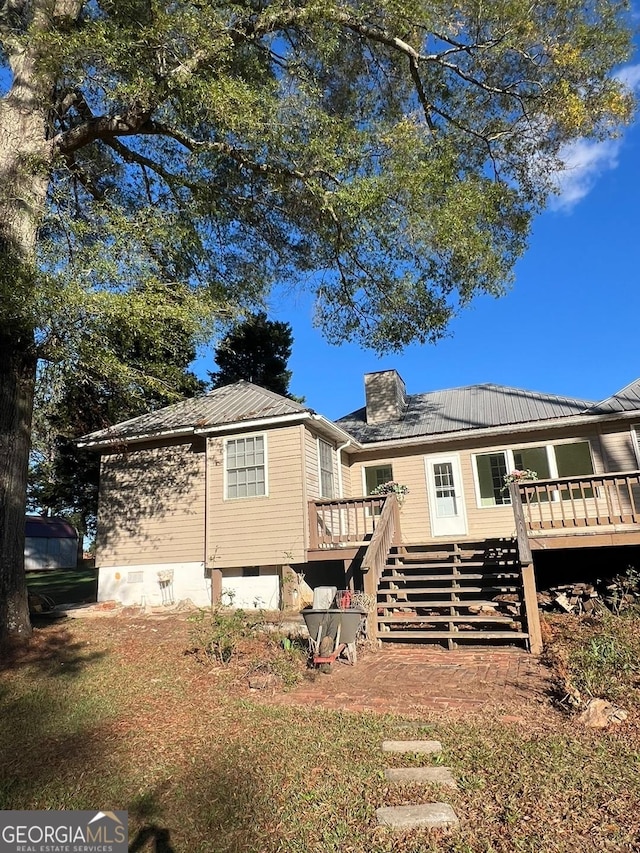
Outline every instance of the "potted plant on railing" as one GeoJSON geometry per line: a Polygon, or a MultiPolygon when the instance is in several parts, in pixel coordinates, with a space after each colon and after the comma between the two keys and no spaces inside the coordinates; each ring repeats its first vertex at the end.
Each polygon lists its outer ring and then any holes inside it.
{"type": "Polygon", "coordinates": [[[504,475],[504,485],[503,490],[507,490],[510,483],[518,483],[522,481],[538,480],[538,476],[537,472],[530,469],[515,469],[508,474],[504,475]]]}
{"type": "Polygon", "coordinates": [[[515,469],[508,474],[504,475],[504,485],[501,490],[503,492],[508,491],[511,483],[515,483],[517,484],[524,481],[534,481],[538,479],[538,475],[537,472],[530,469],[515,469]]]}
{"type": "Polygon", "coordinates": [[[371,493],[373,495],[382,495],[395,494],[400,506],[402,505],[406,496],[410,490],[406,485],[393,481],[388,481],[373,489],[371,493]]]}

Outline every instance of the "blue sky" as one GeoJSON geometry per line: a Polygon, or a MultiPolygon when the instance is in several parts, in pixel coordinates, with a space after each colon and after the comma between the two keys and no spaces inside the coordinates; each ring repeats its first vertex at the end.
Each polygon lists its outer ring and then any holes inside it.
{"type": "MultiPolygon", "coordinates": [[[[293,373],[291,392],[306,396],[306,403],[332,420],[364,405],[363,373],[395,367],[411,393],[489,382],[599,401],[640,376],[640,116],[621,139],[608,143],[579,145],[566,154],[572,168],[561,178],[562,192],[535,222],[528,250],[516,267],[516,281],[507,295],[499,299],[480,298],[451,325],[451,337],[434,345],[412,346],[400,353],[379,357],[354,345],[329,346],[313,327],[311,299],[290,294],[272,300],[269,317],[291,322],[295,342],[289,366],[293,373]]],[[[640,59],[626,69],[627,80],[640,93],[640,59]]],[[[212,356],[207,356],[206,365],[211,370],[212,356]]]]}

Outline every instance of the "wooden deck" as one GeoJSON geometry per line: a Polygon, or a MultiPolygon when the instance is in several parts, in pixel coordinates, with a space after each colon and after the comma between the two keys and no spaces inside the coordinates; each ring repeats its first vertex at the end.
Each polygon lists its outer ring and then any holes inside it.
{"type": "Polygon", "coordinates": [[[532,550],[596,547],[640,544],[640,471],[520,482],[509,487],[519,540],[526,538],[532,550]]]}
{"type": "MultiPolygon", "coordinates": [[[[640,471],[529,481],[511,484],[510,493],[519,541],[527,540],[529,549],[537,550],[625,545],[640,545],[640,471]]],[[[310,538],[307,557],[310,561],[339,559],[351,560],[370,544],[377,526],[381,523],[384,508],[389,496],[382,496],[309,501],[309,524],[310,538]]],[[[400,541],[400,519],[396,518],[394,533],[395,540],[400,541]]],[[[478,536],[468,535],[469,541],[475,541],[478,536]]]]}
{"type": "Polygon", "coordinates": [[[542,649],[532,552],[552,548],[576,548],[640,544],[640,471],[510,483],[509,492],[514,515],[516,535],[508,539],[514,555],[506,569],[487,549],[490,540],[480,543],[463,541],[401,545],[399,504],[395,495],[315,501],[309,503],[310,560],[344,560],[345,566],[357,557],[365,591],[378,605],[368,614],[368,635],[384,642],[401,640],[446,641],[455,649],[460,642],[521,641],[535,654],[542,649]],[[495,596],[496,571],[502,572],[501,589],[507,596],[504,607],[495,596]],[[452,562],[443,561],[442,549],[451,548],[452,562]],[[415,553],[421,546],[426,553],[415,553]]]}

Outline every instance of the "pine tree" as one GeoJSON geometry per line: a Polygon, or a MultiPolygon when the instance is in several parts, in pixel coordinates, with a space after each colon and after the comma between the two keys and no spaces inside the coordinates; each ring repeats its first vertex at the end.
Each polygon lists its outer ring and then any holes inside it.
{"type": "Polygon", "coordinates": [[[238,323],[223,339],[215,349],[215,360],[220,370],[209,373],[214,389],[243,379],[284,396],[291,396],[289,389],[292,373],[287,368],[293,345],[292,329],[289,323],[278,321],[268,320],[265,312],[259,312],[238,323]]]}

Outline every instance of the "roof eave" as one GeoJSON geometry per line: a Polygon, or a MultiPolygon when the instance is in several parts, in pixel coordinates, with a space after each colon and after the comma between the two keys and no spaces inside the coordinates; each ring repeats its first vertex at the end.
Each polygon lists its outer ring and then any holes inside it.
{"type": "Polygon", "coordinates": [[[327,434],[338,439],[342,440],[343,443],[351,445],[357,449],[362,449],[362,443],[351,434],[343,428],[339,426],[334,422],[321,415],[313,413],[312,420],[327,434]]]}
{"type": "MultiPolygon", "coordinates": [[[[267,426],[287,425],[302,422],[316,416],[310,410],[263,418],[257,418],[207,426],[199,427],[192,426],[168,430],[150,431],[127,435],[113,435],[100,438],[81,440],[77,442],[78,447],[89,449],[131,444],[163,439],[179,438],[191,435],[204,437],[222,433],[259,428],[267,426]]],[[[342,434],[342,430],[334,429],[342,434]]]]}
{"type": "Polygon", "coordinates": [[[365,451],[412,446],[428,443],[433,444],[440,444],[452,441],[462,441],[471,438],[482,438],[515,433],[523,433],[541,430],[548,430],[560,427],[582,425],[612,421],[637,420],[640,415],[640,411],[635,411],[615,413],[604,415],[575,415],[537,421],[529,421],[516,424],[511,424],[479,429],[467,429],[432,435],[426,434],[404,438],[398,438],[367,442],[360,439],[358,448],[365,451]]]}
{"type": "Polygon", "coordinates": [[[266,426],[272,426],[294,424],[308,419],[312,416],[312,412],[308,411],[296,412],[285,415],[281,415],[237,421],[197,428],[194,428],[194,434],[204,436],[213,435],[233,431],[239,429],[244,430],[258,428],[266,426]]]}
{"type": "Polygon", "coordinates": [[[83,440],[81,439],[76,441],[77,447],[89,449],[141,442],[152,440],[159,438],[166,438],[182,437],[188,434],[193,434],[195,428],[191,427],[186,427],[170,430],[146,432],[129,435],[119,435],[105,436],[101,438],[83,440]]]}

